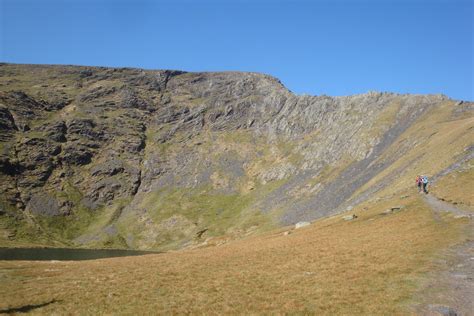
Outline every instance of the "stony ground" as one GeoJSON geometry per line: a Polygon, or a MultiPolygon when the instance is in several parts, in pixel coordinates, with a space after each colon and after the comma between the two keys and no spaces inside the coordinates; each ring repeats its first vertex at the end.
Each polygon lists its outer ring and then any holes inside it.
{"type": "MultiPolygon", "coordinates": [[[[419,293],[419,299],[423,302],[414,309],[422,315],[474,315],[474,211],[464,208],[460,208],[448,203],[438,200],[434,195],[425,195],[425,200],[432,209],[439,214],[446,213],[450,213],[459,218],[467,218],[469,220],[465,228],[466,232],[466,240],[460,244],[441,253],[435,263],[438,272],[432,274],[430,279],[419,293]]],[[[436,216],[436,220],[443,221],[440,216],[436,216]]]]}

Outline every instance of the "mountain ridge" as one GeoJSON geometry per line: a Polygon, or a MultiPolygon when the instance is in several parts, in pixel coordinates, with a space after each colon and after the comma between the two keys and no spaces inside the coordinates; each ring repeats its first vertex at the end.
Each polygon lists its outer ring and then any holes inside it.
{"type": "Polygon", "coordinates": [[[371,92],[347,97],[299,96],[292,93],[278,79],[263,74],[239,72],[189,72],[124,68],[0,64],[0,111],[2,219],[6,228],[5,239],[33,239],[37,232],[47,243],[58,241],[77,245],[164,249],[180,248],[202,243],[206,239],[229,234],[244,235],[303,220],[312,220],[343,211],[384,192],[405,187],[416,169],[420,170],[429,142],[445,143],[440,127],[455,121],[461,122],[450,133],[449,153],[433,148],[442,159],[432,163],[428,171],[435,175],[455,160],[463,159],[463,149],[470,148],[469,132],[473,103],[452,100],[442,95],[414,95],[371,92]],[[206,230],[204,238],[197,233],[206,230]]]}
{"type": "Polygon", "coordinates": [[[358,96],[382,94],[401,96],[425,96],[429,97],[432,96],[459,102],[473,102],[468,100],[453,98],[441,92],[435,93],[406,93],[389,91],[373,90],[371,89],[366,92],[357,93],[345,95],[332,95],[324,93],[318,94],[313,94],[304,92],[300,93],[295,93],[290,89],[277,77],[268,73],[253,71],[223,70],[193,71],[174,69],[143,68],[131,66],[96,66],[77,64],[34,64],[22,63],[0,62],[0,66],[5,65],[9,65],[47,67],[57,67],[86,68],[104,69],[102,70],[110,69],[131,70],[136,71],[159,72],[164,72],[186,74],[186,73],[195,74],[224,74],[228,73],[233,74],[245,74],[260,75],[264,77],[267,77],[279,83],[287,90],[296,96],[301,97],[305,96],[314,97],[346,98],[358,96]]]}

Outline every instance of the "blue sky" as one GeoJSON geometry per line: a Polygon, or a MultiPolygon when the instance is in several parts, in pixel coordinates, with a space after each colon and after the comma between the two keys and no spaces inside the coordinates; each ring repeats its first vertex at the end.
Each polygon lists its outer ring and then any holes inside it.
{"type": "Polygon", "coordinates": [[[4,62],[23,63],[94,65],[109,66],[125,66],[155,69],[176,69],[190,71],[223,71],[230,70],[263,72],[277,77],[292,91],[299,94],[349,95],[373,90],[403,93],[442,93],[456,99],[473,100],[473,18],[474,0],[325,0],[318,1],[278,0],[193,0],[158,1],[84,0],[0,0],[0,60],[4,62]]]}

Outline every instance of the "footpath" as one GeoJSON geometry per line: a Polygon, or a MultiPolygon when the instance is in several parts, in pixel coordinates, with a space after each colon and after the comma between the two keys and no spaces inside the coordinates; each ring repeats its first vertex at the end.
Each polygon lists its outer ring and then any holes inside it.
{"type": "Polygon", "coordinates": [[[425,201],[435,213],[436,220],[443,221],[440,215],[444,212],[452,213],[456,217],[467,218],[467,222],[468,236],[467,241],[448,250],[444,253],[442,258],[435,263],[439,266],[441,272],[433,277],[426,286],[421,296],[421,304],[416,307],[416,312],[422,315],[466,316],[474,315],[474,211],[456,206],[452,204],[439,200],[434,196],[429,194],[424,196],[425,201]]]}

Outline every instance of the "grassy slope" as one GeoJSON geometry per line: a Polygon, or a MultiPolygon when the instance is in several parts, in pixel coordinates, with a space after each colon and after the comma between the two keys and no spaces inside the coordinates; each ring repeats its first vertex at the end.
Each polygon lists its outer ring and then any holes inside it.
{"type": "Polygon", "coordinates": [[[461,207],[466,206],[472,209],[474,205],[474,186],[473,188],[474,179],[473,158],[462,165],[460,169],[442,178],[433,185],[431,192],[440,198],[457,205],[461,207]]]}
{"type": "MultiPolygon", "coordinates": [[[[40,304],[56,299],[56,303],[34,310],[38,312],[80,313],[117,312],[127,313],[186,312],[206,313],[293,312],[297,311],[331,314],[402,314],[424,274],[433,270],[432,261],[444,248],[464,240],[465,219],[456,219],[448,214],[434,217],[431,211],[412,189],[415,175],[421,173],[433,175],[452,164],[472,142],[473,117],[451,118],[453,102],[449,102],[429,113],[408,129],[384,155],[389,156],[408,145],[409,150],[395,163],[361,188],[359,193],[386,179],[390,179],[392,185],[377,193],[378,197],[355,207],[353,212],[360,216],[355,222],[345,222],[336,217],[321,220],[309,227],[283,237],[281,230],[216,246],[238,236],[216,237],[208,242],[206,248],[166,253],[161,255],[80,262],[0,262],[0,310],[32,304],[40,304]],[[383,216],[379,214],[387,208],[396,205],[405,205],[401,212],[383,216]],[[395,178],[389,175],[400,169],[395,178]],[[399,197],[409,195],[406,200],[399,197]]],[[[242,183],[243,200],[230,195],[206,195],[206,190],[193,192],[176,192],[156,201],[160,192],[143,202],[145,207],[156,207],[152,214],[158,220],[168,220],[173,210],[189,217],[188,222],[201,219],[194,214],[188,214],[190,207],[202,209],[203,226],[214,225],[209,233],[221,234],[235,223],[255,220],[260,224],[268,218],[257,218],[248,204],[265,195],[267,189],[257,187],[249,193],[246,189],[246,181],[251,182],[262,166],[281,164],[285,160],[298,160],[285,145],[280,147],[288,156],[277,157],[267,148],[262,148],[263,156],[250,165],[246,179],[242,183]],[[215,217],[216,209],[227,209],[219,219],[215,217]],[[157,205],[165,205],[163,213],[157,205]]],[[[441,178],[432,189],[433,195],[472,206],[472,169],[466,167],[473,162],[467,162],[464,169],[441,178]]],[[[244,137],[237,141],[232,134],[217,145],[233,147],[239,146],[239,151],[248,150],[247,143],[252,142],[244,137]]],[[[114,217],[115,206],[103,214],[95,223],[99,229],[114,217]]],[[[376,132],[392,119],[395,106],[381,116],[376,132]]],[[[323,175],[326,180],[339,172],[337,167],[329,167],[323,175]]],[[[174,239],[172,230],[165,238],[174,239]]]]}
{"type": "Polygon", "coordinates": [[[354,210],[360,217],[352,222],[343,221],[340,216],[319,220],[309,227],[294,231],[285,237],[280,230],[218,246],[146,256],[75,262],[0,262],[2,283],[0,291],[0,310],[56,300],[56,302],[33,311],[40,313],[137,313],[201,313],[220,314],[224,313],[305,312],[332,314],[403,314],[420,278],[432,268],[431,261],[438,251],[461,240],[465,219],[456,219],[447,214],[435,220],[431,211],[416,193],[408,198],[367,203],[354,210]],[[379,213],[395,203],[406,206],[399,212],[384,216],[379,213]]]}
{"type": "MultiPolygon", "coordinates": [[[[362,192],[381,181],[390,181],[390,185],[377,195],[387,195],[396,194],[405,188],[414,186],[415,177],[420,173],[432,177],[445,168],[456,162],[465,152],[472,143],[474,121],[473,117],[463,117],[453,120],[451,114],[453,107],[453,102],[447,102],[422,117],[398,138],[396,142],[385,152],[381,158],[393,155],[404,148],[408,148],[405,154],[388,168],[383,171],[360,188],[355,194],[362,192]],[[391,177],[395,171],[397,171],[395,177],[391,177]]],[[[464,199],[468,199],[469,185],[461,186],[454,191],[460,189],[459,194],[463,195],[464,199]]],[[[442,187],[443,177],[436,187],[442,187]]],[[[465,180],[469,182],[469,177],[465,180]]]]}

